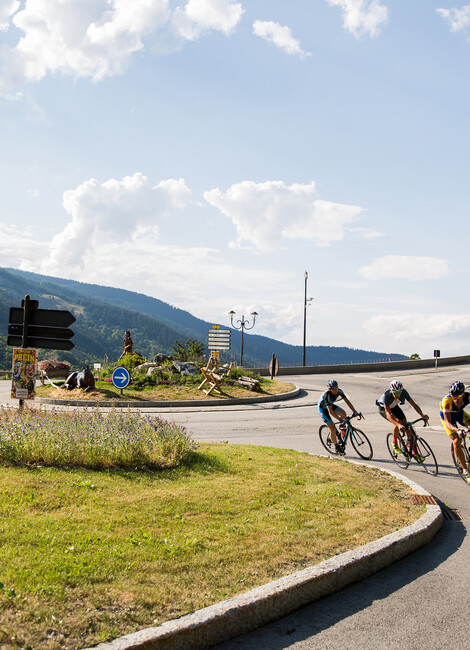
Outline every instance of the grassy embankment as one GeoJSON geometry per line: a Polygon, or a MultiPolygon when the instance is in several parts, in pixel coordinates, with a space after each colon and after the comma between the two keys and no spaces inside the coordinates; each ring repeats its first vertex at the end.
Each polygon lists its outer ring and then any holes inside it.
{"type": "Polygon", "coordinates": [[[107,427],[109,416],[55,413],[38,415],[37,410],[20,418],[3,412],[0,423],[0,647],[7,649],[46,648],[81,648],[184,615],[390,533],[418,519],[424,507],[411,505],[409,489],[397,480],[374,469],[288,450],[224,444],[194,445],[185,430],[159,420],[137,425],[138,416],[114,414],[113,426],[107,427]]]}

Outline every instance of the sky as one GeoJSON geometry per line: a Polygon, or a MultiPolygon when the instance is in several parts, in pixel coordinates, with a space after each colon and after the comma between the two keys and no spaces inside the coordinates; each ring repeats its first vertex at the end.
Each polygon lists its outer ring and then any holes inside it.
{"type": "Polygon", "coordinates": [[[302,346],[305,296],[307,345],[342,346],[431,357],[437,348],[443,357],[470,353],[470,312],[464,291],[469,257],[470,4],[455,0],[0,0],[0,266],[136,291],[158,298],[207,321],[230,326],[229,310],[236,311],[235,321],[259,313],[252,332],[302,346]]]}

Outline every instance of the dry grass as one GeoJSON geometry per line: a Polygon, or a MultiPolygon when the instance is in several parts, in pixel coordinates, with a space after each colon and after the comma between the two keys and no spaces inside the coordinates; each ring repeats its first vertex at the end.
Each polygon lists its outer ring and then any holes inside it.
{"type": "Polygon", "coordinates": [[[45,468],[0,467],[0,538],[0,645],[3,649],[48,648],[81,648],[181,616],[397,530],[417,519],[425,508],[410,504],[410,490],[399,481],[374,469],[287,450],[222,444],[204,444],[193,456],[189,466],[158,472],[99,472],[45,468]]]}
{"type": "MultiPolygon", "coordinates": [[[[236,384],[230,385],[226,383],[222,384],[223,394],[213,392],[208,396],[202,390],[198,390],[196,385],[161,385],[147,390],[136,390],[132,388],[126,388],[123,392],[123,399],[127,400],[150,401],[197,400],[225,399],[245,397],[254,397],[258,395],[277,395],[294,390],[295,386],[289,383],[262,378],[261,383],[261,391],[255,392],[236,384]]],[[[55,399],[84,400],[99,401],[115,399],[121,399],[120,390],[108,383],[99,382],[95,391],[85,392],[81,389],[76,389],[69,391],[51,386],[37,386],[37,396],[55,399]]]]}

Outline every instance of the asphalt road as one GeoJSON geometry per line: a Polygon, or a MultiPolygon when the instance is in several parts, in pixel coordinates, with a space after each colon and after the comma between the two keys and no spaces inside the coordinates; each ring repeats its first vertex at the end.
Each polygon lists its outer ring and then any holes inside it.
{"type": "MultiPolygon", "coordinates": [[[[447,521],[431,544],[379,573],[330,597],[314,603],[283,619],[218,646],[219,650],[298,649],[398,649],[413,650],[468,647],[468,597],[470,544],[466,533],[470,520],[470,488],[458,477],[450,456],[450,442],[439,423],[439,402],[451,383],[458,379],[470,385],[470,365],[454,368],[402,372],[400,377],[413,398],[430,417],[431,426],[419,431],[431,445],[439,464],[439,476],[430,476],[414,463],[406,470],[398,470],[424,487],[451,510],[455,510],[461,518],[447,521]]],[[[301,375],[287,378],[303,389],[300,397],[284,402],[224,408],[197,407],[185,409],[158,409],[163,416],[185,424],[197,440],[265,445],[324,454],[318,435],[320,421],[315,404],[330,375],[301,375]]],[[[391,427],[378,414],[375,402],[395,376],[381,372],[335,375],[355,406],[367,418],[359,425],[370,438],[374,449],[372,464],[395,469],[384,440],[391,427]]],[[[0,382],[0,403],[8,402],[8,382],[0,382]]],[[[414,419],[414,410],[408,406],[404,410],[410,419],[414,419]]],[[[348,457],[358,459],[353,451],[348,457]]]]}
{"type": "MultiPolygon", "coordinates": [[[[419,431],[431,445],[439,464],[439,474],[435,477],[428,475],[415,464],[402,472],[427,489],[436,499],[459,513],[462,519],[446,521],[441,531],[430,545],[372,577],[335,595],[312,604],[281,620],[219,646],[219,650],[242,650],[295,648],[300,650],[315,649],[399,649],[414,650],[468,647],[468,597],[470,544],[466,534],[470,519],[470,488],[458,477],[451,461],[449,440],[439,424],[439,402],[451,383],[459,379],[470,385],[470,366],[441,370],[427,370],[402,373],[401,378],[413,398],[430,417],[431,426],[419,431]]],[[[301,375],[289,379],[304,389],[303,396],[285,403],[221,411],[197,411],[175,414],[175,418],[188,426],[196,439],[267,445],[317,453],[324,453],[318,437],[320,419],[314,404],[321,393],[329,376],[301,375]]],[[[375,400],[395,377],[385,373],[336,375],[337,379],[357,409],[363,412],[366,419],[358,425],[370,436],[374,449],[373,464],[396,469],[387,451],[385,438],[391,427],[378,414],[375,400]]],[[[405,411],[409,419],[414,419],[415,410],[408,406],[405,411]]],[[[353,451],[349,457],[357,458],[353,451]]]]}

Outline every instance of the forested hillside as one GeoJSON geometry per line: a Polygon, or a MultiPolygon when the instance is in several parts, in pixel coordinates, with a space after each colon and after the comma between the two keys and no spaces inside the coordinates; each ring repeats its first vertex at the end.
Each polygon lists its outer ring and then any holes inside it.
{"type": "MultiPolygon", "coordinates": [[[[45,351],[40,357],[51,356],[70,361],[74,366],[106,360],[116,361],[123,350],[123,339],[125,330],[130,330],[134,343],[134,349],[150,360],[159,352],[171,353],[173,344],[178,340],[184,342],[188,336],[207,344],[207,334],[212,325],[164,302],[135,292],[45,276],[12,269],[0,268],[0,368],[8,368],[11,362],[11,348],[6,347],[9,307],[20,305],[26,294],[39,301],[39,307],[47,309],[66,309],[74,314],[76,321],[73,326],[75,347],[72,352],[45,351]]],[[[282,365],[300,365],[302,358],[302,347],[289,345],[264,336],[245,333],[244,366],[266,367],[274,353],[282,365]]],[[[389,358],[393,360],[407,358],[402,355],[382,353],[341,347],[309,346],[307,350],[307,364],[360,362],[389,358]]],[[[224,360],[239,361],[241,335],[239,331],[232,330],[232,350],[224,355],[224,360]]]]}

